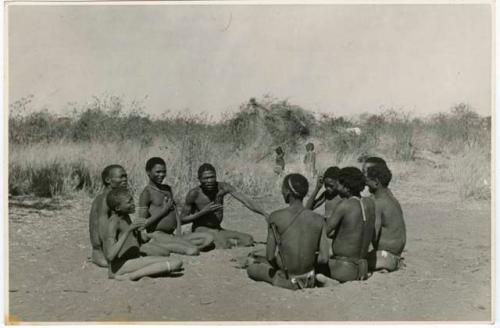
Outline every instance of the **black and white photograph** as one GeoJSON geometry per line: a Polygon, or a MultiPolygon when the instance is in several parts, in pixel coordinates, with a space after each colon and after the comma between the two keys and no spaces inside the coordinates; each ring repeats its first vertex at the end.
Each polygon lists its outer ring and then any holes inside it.
{"type": "Polygon", "coordinates": [[[4,6],[5,136],[5,221],[5,324],[116,323],[311,323],[490,323],[494,321],[494,172],[493,161],[495,2],[404,2],[376,3],[215,1],[89,2],[6,2],[4,6]]]}

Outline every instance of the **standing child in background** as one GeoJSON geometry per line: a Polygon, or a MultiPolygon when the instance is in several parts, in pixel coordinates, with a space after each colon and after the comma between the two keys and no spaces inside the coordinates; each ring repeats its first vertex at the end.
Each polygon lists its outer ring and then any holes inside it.
{"type": "Polygon", "coordinates": [[[166,163],[162,158],[154,157],[148,160],[146,164],[146,171],[149,178],[149,183],[144,189],[140,196],[139,203],[139,217],[146,219],[145,229],[152,238],[152,243],[162,247],[172,252],[187,255],[198,255],[200,250],[204,249],[213,244],[213,237],[207,233],[193,233],[182,236],[181,222],[176,209],[171,187],[163,182],[166,176],[166,163]],[[178,235],[173,235],[175,230],[178,235]]]}
{"type": "Polygon", "coordinates": [[[170,259],[160,256],[147,256],[141,257],[139,238],[139,229],[143,228],[146,222],[144,219],[139,219],[133,223],[129,215],[135,212],[135,205],[129,191],[125,188],[120,188],[109,191],[106,198],[107,206],[111,211],[106,236],[104,243],[104,251],[108,265],[108,277],[119,280],[136,280],[142,277],[158,274],[174,272],[180,270],[182,266],[182,261],[177,259],[170,259]]]}
{"type": "Polygon", "coordinates": [[[275,149],[276,155],[274,172],[278,175],[281,175],[283,172],[285,168],[285,162],[284,158],[285,154],[281,146],[280,146],[275,149]]]}
{"type": "Polygon", "coordinates": [[[314,144],[309,142],[306,146],[306,153],[304,157],[303,164],[304,162],[306,172],[306,176],[311,179],[315,178],[317,172],[316,171],[316,154],[314,150],[314,144]]]}

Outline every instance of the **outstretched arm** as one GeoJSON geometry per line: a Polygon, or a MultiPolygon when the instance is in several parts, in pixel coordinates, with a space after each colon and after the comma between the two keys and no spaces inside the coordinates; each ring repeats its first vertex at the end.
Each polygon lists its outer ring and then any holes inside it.
{"type": "Polygon", "coordinates": [[[313,210],[322,205],[325,201],[326,197],[324,191],[320,196],[320,197],[316,199],[316,197],[323,185],[323,176],[319,175],[315,188],[312,193],[305,206],[308,210],[313,210]]]}
{"type": "Polygon", "coordinates": [[[249,209],[254,212],[263,215],[268,221],[269,215],[259,204],[258,204],[242,193],[238,191],[232,186],[226,183],[224,187],[231,195],[249,209]]]}

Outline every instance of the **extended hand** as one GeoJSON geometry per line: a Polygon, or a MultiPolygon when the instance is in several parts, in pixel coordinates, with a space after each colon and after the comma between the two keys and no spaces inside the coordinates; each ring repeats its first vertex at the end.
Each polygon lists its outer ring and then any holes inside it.
{"type": "Polygon", "coordinates": [[[139,218],[134,221],[134,223],[133,221],[129,227],[129,230],[132,231],[136,229],[142,230],[143,229],[144,229],[146,223],[146,219],[142,218],[139,218]]]}
{"type": "Polygon", "coordinates": [[[165,196],[161,209],[162,213],[166,214],[169,211],[173,209],[173,207],[175,204],[174,200],[172,198],[168,199],[165,196]]]}
{"type": "Polygon", "coordinates": [[[214,212],[219,210],[223,208],[223,205],[221,204],[217,204],[213,202],[212,202],[203,207],[203,208],[201,212],[205,213],[214,212]]]}

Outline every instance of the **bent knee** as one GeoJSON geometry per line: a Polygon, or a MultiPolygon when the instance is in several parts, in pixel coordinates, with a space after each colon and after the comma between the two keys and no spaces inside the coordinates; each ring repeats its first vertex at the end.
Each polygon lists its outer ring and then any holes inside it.
{"type": "Polygon", "coordinates": [[[195,247],[190,247],[185,250],[185,255],[194,256],[198,255],[200,254],[199,250],[195,247]]]}
{"type": "Polygon", "coordinates": [[[178,259],[168,259],[170,260],[166,261],[167,266],[170,272],[178,271],[182,268],[183,264],[182,260],[178,259]]]}
{"type": "Polygon", "coordinates": [[[254,280],[257,280],[257,278],[259,275],[260,269],[258,265],[259,264],[252,264],[250,265],[249,265],[246,271],[247,271],[247,273],[248,277],[254,280]]]}

